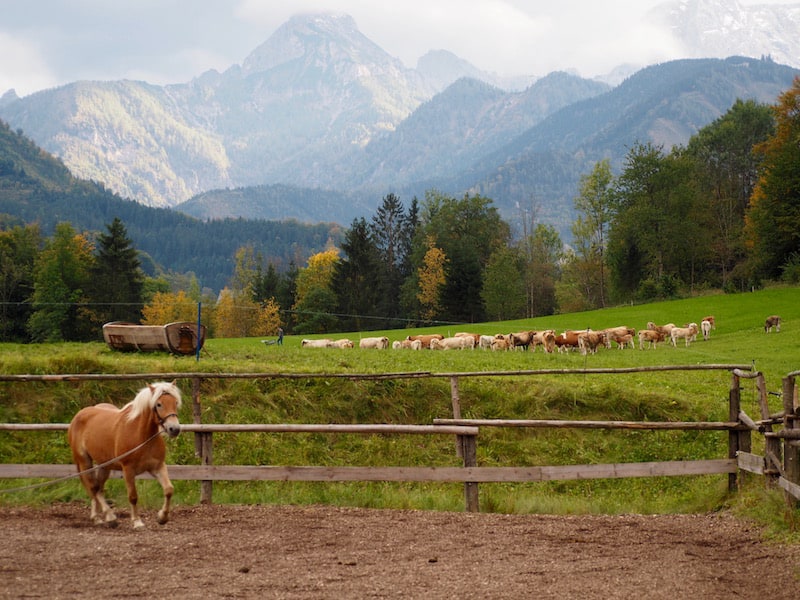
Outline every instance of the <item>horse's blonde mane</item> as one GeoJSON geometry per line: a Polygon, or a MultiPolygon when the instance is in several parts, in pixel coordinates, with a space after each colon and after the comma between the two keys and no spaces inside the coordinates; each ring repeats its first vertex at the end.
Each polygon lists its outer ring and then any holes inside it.
{"type": "Polygon", "coordinates": [[[172,382],[159,382],[148,385],[140,390],[132,401],[122,408],[132,407],[128,415],[128,420],[133,420],[139,416],[144,412],[152,409],[160,396],[166,392],[176,398],[177,404],[177,408],[180,408],[182,399],[179,388],[172,382]]]}

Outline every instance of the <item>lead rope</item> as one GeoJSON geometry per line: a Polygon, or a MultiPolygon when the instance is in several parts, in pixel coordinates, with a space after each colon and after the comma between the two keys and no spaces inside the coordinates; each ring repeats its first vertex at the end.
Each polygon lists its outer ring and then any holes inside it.
{"type": "Polygon", "coordinates": [[[14,488],[0,489],[0,493],[13,493],[35,489],[51,485],[87,474],[105,467],[124,458],[140,449],[156,437],[162,433],[162,429],[160,429],[146,440],[130,450],[122,454],[103,463],[77,473],[40,483],[14,488]]]}

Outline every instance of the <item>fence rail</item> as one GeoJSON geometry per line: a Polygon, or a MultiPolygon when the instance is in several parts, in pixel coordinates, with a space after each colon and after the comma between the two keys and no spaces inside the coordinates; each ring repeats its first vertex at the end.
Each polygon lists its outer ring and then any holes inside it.
{"type": "MultiPolygon", "coordinates": [[[[762,474],[774,480],[786,493],[787,501],[796,503],[800,496],[800,461],[798,455],[800,432],[800,416],[794,379],[800,372],[791,373],[784,380],[783,398],[784,410],[777,415],[769,413],[766,388],[761,373],[751,373],[749,365],[679,365],[673,366],[610,369],[546,369],[542,370],[463,373],[305,374],[267,373],[204,373],[0,375],[0,380],[12,383],[184,379],[191,381],[193,423],[183,424],[183,431],[195,433],[195,446],[201,465],[173,465],[169,467],[170,477],[177,480],[197,480],[201,482],[201,502],[211,502],[213,481],[371,481],[456,482],[464,484],[465,502],[467,511],[479,511],[478,484],[490,482],[533,482],[584,479],[728,474],[729,489],[736,490],[739,470],[762,474]],[[461,419],[459,379],[473,377],[532,377],[545,375],[612,374],[699,370],[727,370],[732,378],[729,393],[729,420],[712,422],[675,422],[461,419]],[[424,378],[446,378],[450,381],[453,418],[434,420],[432,425],[342,424],[201,424],[200,383],[206,379],[301,379],[316,378],[362,380],[424,378]],[[513,467],[481,467],[477,465],[477,439],[481,429],[491,427],[714,431],[728,431],[728,457],[723,459],[555,466],[513,467]],[[253,433],[332,433],[412,435],[454,435],[462,466],[450,467],[349,466],[343,467],[239,465],[213,465],[213,434],[218,433],[253,433]],[[754,379],[759,392],[761,419],[757,422],[741,410],[740,379],[754,379]],[[764,458],[751,453],[751,435],[763,433],[767,447],[764,458]],[[775,424],[783,424],[783,430],[772,431],[775,424]]],[[[0,478],[59,478],[76,472],[73,465],[0,464],[0,478]]],[[[0,431],[64,431],[68,425],[61,423],[36,424],[0,423],[0,431]]]]}

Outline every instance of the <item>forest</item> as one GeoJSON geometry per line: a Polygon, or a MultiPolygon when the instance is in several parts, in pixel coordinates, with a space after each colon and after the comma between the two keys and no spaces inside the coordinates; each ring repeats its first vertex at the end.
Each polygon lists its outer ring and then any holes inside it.
{"type": "MultiPolygon", "coordinates": [[[[565,244],[555,228],[540,221],[535,204],[524,209],[520,224],[504,222],[491,199],[474,193],[455,198],[432,189],[406,206],[390,192],[370,218],[358,218],[337,238],[318,230],[317,248],[302,265],[264,251],[251,243],[238,243],[231,254],[232,274],[221,293],[210,295],[191,274],[145,274],[142,255],[119,217],[106,224],[107,232],[97,235],[77,231],[67,222],[58,223],[52,236],[44,235],[36,223],[21,224],[8,220],[0,227],[0,341],[44,341],[97,339],[101,323],[111,320],[154,322],[192,319],[200,302],[212,334],[220,337],[270,335],[280,326],[290,333],[321,333],[524,318],[720,291],[732,293],[759,288],[771,281],[800,282],[800,78],[772,106],[741,100],[683,145],[668,150],[645,142],[631,146],[618,175],[604,159],[581,177],[570,243],[565,244]]],[[[14,168],[12,163],[0,161],[0,171],[14,168]]]]}

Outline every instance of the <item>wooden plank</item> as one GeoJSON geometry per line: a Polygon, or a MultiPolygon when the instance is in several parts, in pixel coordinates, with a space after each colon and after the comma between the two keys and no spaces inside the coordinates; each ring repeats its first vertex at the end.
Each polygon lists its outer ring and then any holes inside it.
{"type": "Polygon", "coordinates": [[[742,427],[737,421],[722,422],[655,422],[633,421],[593,421],[571,420],[516,420],[494,419],[434,419],[434,426],[460,426],[496,427],[545,428],[613,429],[662,430],[736,430],[742,427]]]}
{"type": "Polygon", "coordinates": [[[127,380],[154,381],[178,379],[272,379],[279,378],[296,379],[327,378],[331,379],[342,378],[354,380],[376,380],[427,377],[474,377],[536,375],[605,374],[675,371],[687,371],[738,370],[743,373],[752,369],[752,365],[720,364],[707,364],[705,365],[671,365],[640,367],[614,368],[550,369],[515,371],[485,371],[462,373],[401,372],[376,374],[372,373],[222,373],[196,372],[149,373],[129,374],[70,374],[48,375],[24,374],[0,374],[0,381],[20,382],[43,381],[57,382],[74,381],[116,381],[127,380]]]}
{"type": "Polygon", "coordinates": [[[365,434],[385,434],[389,433],[402,434],[432,434],[465,435],[477,436],[479,432],[478,427],[460,426],[443,427],[431,425],[402,425],[380,424],[183,424],[182,430],[188,432],[224,432],[233,433],[238,432],[299,433],[342,433],[365,434]]]}
{"type": "MultiPolygon", "coordinates": [[[[219,432],[234,433],[238,432],[295,433],[342,433],[365,434],[419,434],[460,435],[477,436],[480,428],[467,426],[402,425],[378,424],[206,424],[184,423],[182,427],[182,432],[211,433],[219,432]]],[[[32,424],[24,423],[0,423],[0,430],[17,431],[67,431],[69,424],[63,423],[32,424]]]]}
{"type": "Polygon", "coordinates": [[[737,463],[740,469],[753,473],[763,475],[766,469],[766,464],[765,457],[746,452],[740,451],[737,454],[737,463]]]}
{"type": "MultiPolygon", "coordinates": [[[[687,476],[731,473],[738,469],[737,461],[726,459],[713,460],[554,466],[526,467],[326,467],[304,466],[225,466],[173,465],[168,467],[170,478],[176,480],[238,481],[394,481],[425,482],[525,482],[661,476],[687,476]]],[[[42,464],[14,465],[0,465],[0,478],[49,478],[64,477],[75,473],[74,465],[46,465],[42,464]]],[[[112,472],[112,477],[119,478],[121,472],[112,472]]],[[[152,478],[145,474],[141,478],[152,478]]]]}
{"type": "Polygon", "coordinates": [[[0,423],[0,430],[13,431],[66,431],[70,425],[66,423],[30,424],[26,423],[0,423]]]}
{"type": "Polygon", "coordinates": [[[794,483],[790,481],[783,477],[778,477],[778,485],[795,498],[795,499],[800,500],[800,485],[794,483]]]}

